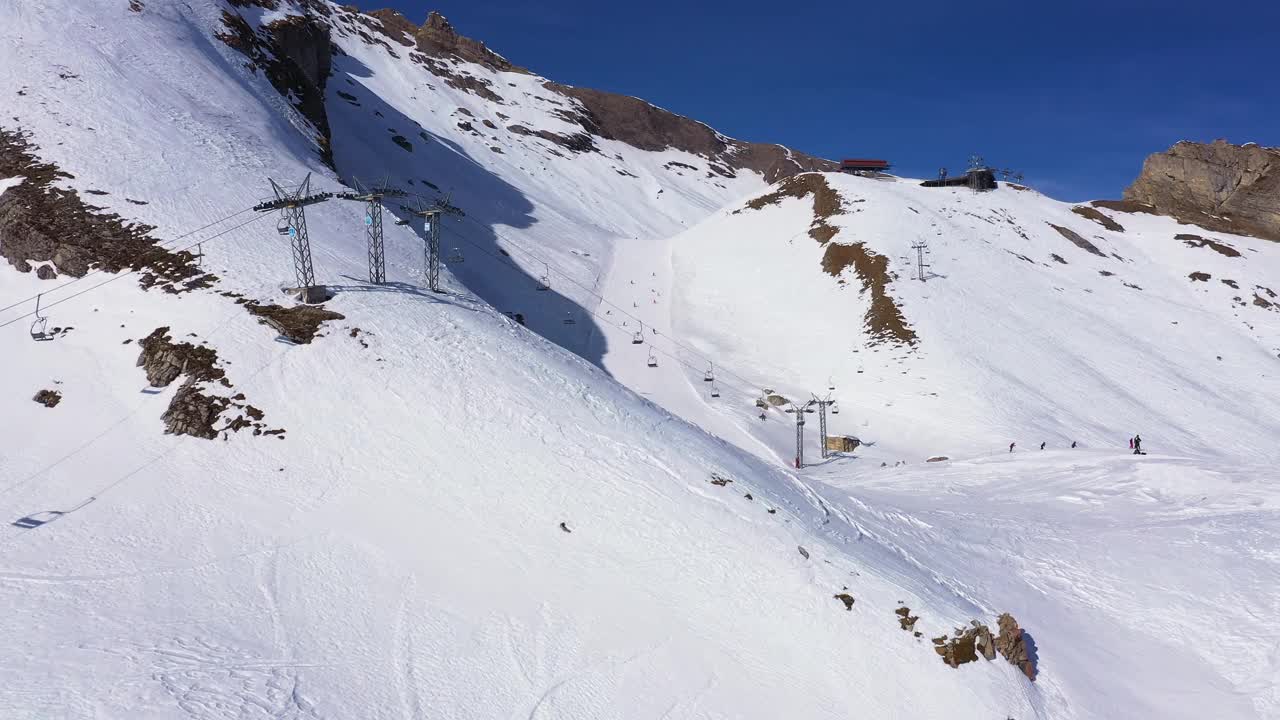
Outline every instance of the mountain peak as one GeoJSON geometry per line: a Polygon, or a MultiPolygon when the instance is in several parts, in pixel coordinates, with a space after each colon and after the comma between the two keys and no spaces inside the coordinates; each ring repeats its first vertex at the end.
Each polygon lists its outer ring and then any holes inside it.
{"type": "Polygon", "coordinates": [[[483,42],[461,35],[443,15],[433,10],[428,15],[424,23],[414,35],[419,49],[432,55],[451,55],[465,61],[472,62],[496,71],[527,72],[524,68],[516,67],[505,58],[489,49],[483,42]]]}

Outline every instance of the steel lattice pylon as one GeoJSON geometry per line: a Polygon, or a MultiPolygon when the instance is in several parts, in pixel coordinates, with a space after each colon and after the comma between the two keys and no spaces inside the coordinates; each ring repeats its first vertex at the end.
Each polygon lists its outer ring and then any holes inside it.
{"type": "Polygon", "coordinates": [[[384,197],[405,197],[407,192],[391,187],[385,179],[372,187],[365,186],[357,179],[352,179],[357,191],[337,194],[338,198],[363,202],[367,205],[365,219],[369,281],[374,284],[382,284],[386,283],[385,252],[383,224],[382,201],[384,197]]]}
{"type": "Polygon", "coordinates": [[[366,216],[369,279],[372,284],[385,284],[385,263],[382,210],[381,202],[375,198],[367,201],[366,216]]]}
{"type": "Polygon", "coordinates": [[[290,237],[293,263],[297,282],[300,289],[312,288],[315,284],[315,278],[310,245],[305,216],[305,206],[325,201],[333,197],[332,193],[321,193],[311,194],[310,189],[310,174],[293,190],[288,190],[269,178],[275,198],[257,205],[253,209],[259,212],[280,210],[284,224],[278,228],[279,232],[290,237]]]}

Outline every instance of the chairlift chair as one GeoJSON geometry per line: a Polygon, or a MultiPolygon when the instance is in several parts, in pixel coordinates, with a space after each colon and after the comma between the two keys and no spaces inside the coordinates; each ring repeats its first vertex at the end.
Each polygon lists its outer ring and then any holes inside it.
{"type": "Polygon", "coordinates": [[[828,381],[828,389],[834,391],[836,388],[833,380],[831,376],[829,376],[828,381]]]}
{"type": "Polygon", "coordinates": [[[45,341],[52,340],[53,336],[47,332],[47,328],[48,318],[40,315],[39,307],[42,295],[38,294],[36,300],[35,319],[30,327],[30,334],[33,340],[38,341],[45,341]]]}
{"type": "Polygon", "coordinates": [[[632,340],[632,344],[643,344],[644,341],[643,336],[643,325],[641,322],[641,328],[633,334],[632,340]]]}
{"type": "Polygon", "coordinates": [[[447,259],[448,263],[461,263],[466,261],[459,247],[454,247],[451,253],[447,259]]]}
{"type": "Polygon", "coordinates": [[[658,363],[657,358],[652,348],[649,350],[649,354],[647,362],[647,367],[654,368],[658,367],[658,363]]]}
{"type": "Polygon", "coordinates": [[[713,381],[711,388],[710,397],[715,398],[721,397],[717,387],[713,381]]]}
{"type": "Polygon", "coordinates": [[[539,282],[536,291],[547,291],[550,289],[549,272],[549,265],[544,263],[545,270],[543,275],[539,278],[539,282]]]}
{"type": "Polygon", "coordinates": [[[292,227],[288,220],[282,218],[277,225],[277,231],[280,236],[291,236],[294,232],[292,227]]]}
{"type": "Polygon", "coordinates": [[[571,313],[566,313],[566,316],[563,321],[563,324],[568,325],[572,325],[576,324],[576,320],[572,317],[571,313]]]}
{"type": "Polygon", "coordinates": [[[703,382],[714,382],[713,364],[709,362],[709,367],[704,373],[703,382]]]}

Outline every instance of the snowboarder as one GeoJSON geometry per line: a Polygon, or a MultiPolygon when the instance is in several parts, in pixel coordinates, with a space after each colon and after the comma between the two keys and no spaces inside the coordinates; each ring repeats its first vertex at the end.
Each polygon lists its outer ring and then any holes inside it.
{"type": "Polygon", "coordinates": [[[1133,439],[1134,454],[1144,454],[1141,449],[1141,440],[1140,435],[1135,435],[1133,439]]]}
{"type": "Polygon", "coordinates": [[[1077,447],[1077,442],[1075,441],[1073,441],[1071,445],[1071,448],[1074,449],[1077,447]]]}
{"type": "Polygon", "coordinates": [[[764,420],[766,419],[766,416],[764,412],[762,411],[759,416],[759,419],[763,421],[764,420]]]}
{"type": "Polygon", "coordinates": [[[1009,446],[1009,451],[1011,454],[1014,450],[1014,448],[1016,443],[1015,442],[1011,442],[1009,446]]]}
{"type": "Polygon", "coordinates": [[[1042,442],[1040,446],[1040,450],[1044,450],[1046,445],[1046,442],[1042,442]]]}

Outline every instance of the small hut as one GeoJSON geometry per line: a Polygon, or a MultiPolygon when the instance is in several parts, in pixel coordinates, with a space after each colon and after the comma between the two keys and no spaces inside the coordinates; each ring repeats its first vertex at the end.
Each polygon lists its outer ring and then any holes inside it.
{"type": "Polygon", "coordinates": [[[860,441],[857,437],[836,435],[834,436],[828,436],[826,440],[826,450],[833,452],[854,452],[860,445],[860,441]]]}

